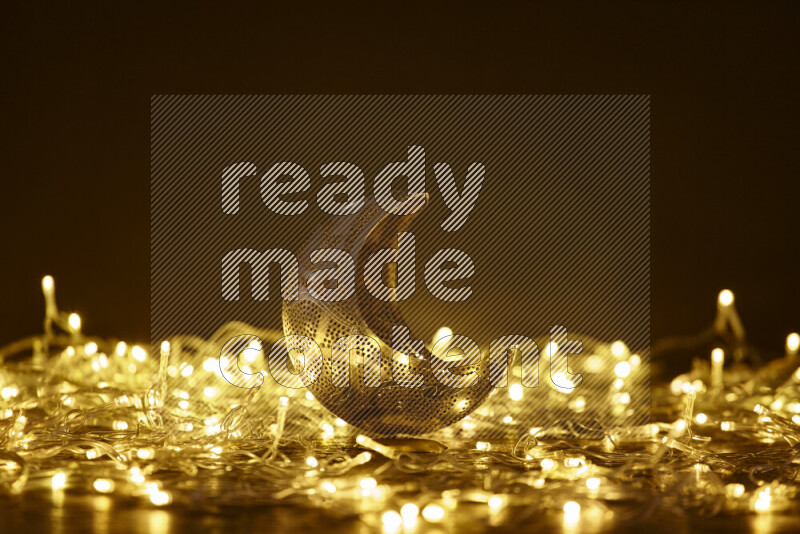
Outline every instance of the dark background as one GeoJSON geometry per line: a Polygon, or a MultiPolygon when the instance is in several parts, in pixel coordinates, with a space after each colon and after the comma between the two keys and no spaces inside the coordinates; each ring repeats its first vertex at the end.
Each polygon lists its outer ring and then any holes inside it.
{"type": "Polygon", "coordinates": [[[268,4],[190,2],[147,8],[140,4],[18,3],[2,8],[2,203],[2,283],[0,287],[0,344],[40,331],[43,312],[39,282],[44,273],[55,275],[60,307],[82,313],[86,332],[143,341],[149,337],[149,107],[152,94],[373,93],[651,94],[652,250],[652,338],[697,331],[713,319],[716,294],[722,287],[732,288],[751,341],[777,354],[788,332],[800,329],[798,266],[798,164],[800,5],[796,2],[722,2],[482,3],[460,2],[383,6],[375,4],[339,2],[301,8],[294,2],[268,4]]]}

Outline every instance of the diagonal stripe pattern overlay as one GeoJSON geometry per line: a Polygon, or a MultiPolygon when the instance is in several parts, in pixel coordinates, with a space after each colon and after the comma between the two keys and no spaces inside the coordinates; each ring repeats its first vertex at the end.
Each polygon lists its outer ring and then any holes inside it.
{"type": "MultiPolygon", "coordinates": [[[[155,347],[178,334],[212,340],[216,351],[197,353],[191,387],[218,392],[233,405],[247,393],[244,388],[262,380],[254,374],[267,368],[265,355],[282,334],[282,299],[297,282],[290,269],[296,254],[301,276],[307,267],[299,254],[311,236],[334,218],[357,217],[366,206],[374,205],[376,179],[387,166],[413,160],[425,172],[398,180],[384,202],[402,201],[404,188],[424,187],[428,200],[409,228],[415,248],[410,272],[398,273],[415,284],[399,305],[415,337],[431,350],[435,332],[445,325],[458,335],[470,337],[487,358],[491,340],[514,335],[524,347],[538,346],[535,356],[517,352],[507,380],[496,386],[483,407],[471,406],[447,421],[469,415],[474,424],[439,431],[477,439],[522,435],[535,427],[559,425],[572,432],[603,435],[614,425],[645,423],[649,420],[650,273],[650,97],[645,95],[495,96],[410,95],[406,96],[339,95],[219,96],[164,95],[151,99],[151,340],[155,347]],[[210,364],[228,340],[236,336],[257,335],[265,344],[237,379],[210,364]],[[225,264],[226,255],[241,248],[249,258],[271,249],[286,269],[254,270],[225,264]],[[430,259],[472,263],[466,280],[441,284],[446,271],[425,272],[430,259]],[[468,174],[481,175],[476,187],[465,189],[468,174]],[[472,210],[451,210],[459,196],[472,210]],[[269,186],[262,177],[270,172],[279,178],[269,186]]],[[[355,264],[355,284],[363,284],[363,258],[355,264]]],[[[330,294],[360,294],[345,284],[330,294]]],[[[255,401],[256,410],[275,410],[255,401]]],[[[324,316],[308,328],[322,328],[324,316]]],[[[281,388],[268,376],[269,388],[281,388]]]]}

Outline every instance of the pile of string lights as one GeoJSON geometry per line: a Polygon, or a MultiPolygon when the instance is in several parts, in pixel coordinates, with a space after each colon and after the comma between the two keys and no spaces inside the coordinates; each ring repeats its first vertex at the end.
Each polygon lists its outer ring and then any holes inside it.
{"type": "MultiPolygon", "coordinates": [[[[100,493],[139,501],[145,506],[175,506],[195,509],[285,504],[319,509],[330,515],[356,517],[387,532],[412,531],[428,523],[508,525],[536,513],[558,514],[564,523],[635,520],[657,510],[702,515],[777,512],[797,507],[800,464],[800,336],[794,332],[786,338],[786,354],[767,365],[753,366],[730,290],[719,293],[716,322],[703,335],[666,343],[696,345],[713,338],[719,345],[695,360],[691,371],[653,390],[653,422],[605,429],[599,439],[579,438],[564,424],[518,430],[513,439],[494,442],[469,440],[477,424],[511,424],[513,413],[486,423],[479,412],[518,401],[524,392],[515,388],[489,398],[478,412],[447,429],[441,436],[447,447],[422,441],[409,451],[401,441],[381,442],[366,436],[323,408],[309,391],[287,389],[269,381],[246,391],[220,387],[219,376],[230,362],[220,360],[220,341],[245,332],[274,342],[282,333],[231,322],[207,340],[179,335],[151,349],[117,340],[93,338],[82,333],[80,316],[57,310],[53,278],[42,279],[46,308],[44,333],[0,348],[0,492],[15,495],[37,492],[100,493]]],[[[619,340],[606,346],[617,376],[615,387],[620,390],[642,361],[619,340]]],[[[263,354],[257,346],[244,357],[254,366],[263,354]]]]}

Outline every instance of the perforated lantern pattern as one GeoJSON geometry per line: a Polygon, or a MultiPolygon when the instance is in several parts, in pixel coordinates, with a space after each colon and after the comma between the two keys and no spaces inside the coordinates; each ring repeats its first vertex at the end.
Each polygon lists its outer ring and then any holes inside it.
{"type": "MultiPolygon", "coordinates": [[[[321,357],[306,357],[300,376],[305,385],[326,408],[345,421],[374,436],[416,435],[434,431],[449,425],[466,416],[481,404],[491,390],[486,368],[481,364],[460,371],[459,375],[470,382],[470,387],[456,388],[440,384],[431,371],[431,364],[435,358],[421,343],[411,343],[414,336],[410,334],[408,342],[397,341],[392,347],[392,327],[408,327],[395,302],[386,302],[372,296],[366,286],[369,282],[356,284],[355,295],[345,301],[333,302],[318,301],[309,294],[306,284],[312,264],[309,258],[311,251],[324,248],[338,248],[348,251],[355,260],[357,272],[361,272],[366,259],[375,251],[396,245],[397,234],[407,227],[413,215],[403,217],[386,213],[372,200],[355,215],[334,217],[314,233],[300,254],[300,288],[298,301],[285,301],[283,307],[284,333],[288,336],[303,336],[314,341],[320,347],[321,357]],[[358,341],[352,345],[349,361],[332,357],[332,348],[337,339],[350,335],[366,336],[377,341],[382,351],[378,355],[370,342],[358,341]],[[402,376],[420,375],[423,382],[415,387],[398,384],[398,373],[402,376]],[[391,360],[394,351],[408,357],[391,360]],[[381,377],[375,383],[369,379],[376,376],[381,377]]],[[[390,268],[388,284],[394,284],[394,273],[390,268]]]]}

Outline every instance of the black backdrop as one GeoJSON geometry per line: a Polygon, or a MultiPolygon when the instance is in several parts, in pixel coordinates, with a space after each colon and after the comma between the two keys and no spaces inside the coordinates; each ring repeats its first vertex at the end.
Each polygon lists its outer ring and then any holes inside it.
{"type": "Polygon", "coordinates": [[[750,338],[759,346],[780,352],[787,332],[800,329],[798,149],[800,2],[727,2],[608,2],[396,3],[392,8],[372,3],[333,2],[321,5],[186,2],[147,8],[139,4],[32,2],[3,6],[2,47],[2,275],[0,286],[0,344],[40,330],[43,310],[39,286],[42,274],[55,275],[61,308],[81,312],[88,332],[146,341],[149,309],[149,101],[152,94],[183,93],[559,93],[651,94],[652,250],[652,337],[693,332],[713,319],[715,294],[724,286],[733,289],[750,338]]]}

